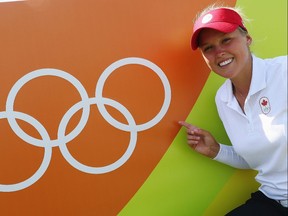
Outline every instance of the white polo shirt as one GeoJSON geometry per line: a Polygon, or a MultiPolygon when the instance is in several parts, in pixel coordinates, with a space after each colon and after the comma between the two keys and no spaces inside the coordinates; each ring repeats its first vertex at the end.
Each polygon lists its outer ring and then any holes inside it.
{"type": "Polygon", "coordinates": [[[227,80],[219,89],[216,96],[216,103],[219,115],[223,123],[232,144],[231,146],[221,144],[219,153],[214,159],[237,168],[241,168],[246,169],[250,168],[258,171],[256,179],[261,185],[259,189],[267,196],[272,199],[281,200],[287,199],[287,102],[287,56],[282,56],[271,59],[261,59],[253,56],[253,63],[252,78],[249,92],[245,102],[244,108],[245,114],[241,109],[236,99],[233,94],[231,81],[227,80]]]}

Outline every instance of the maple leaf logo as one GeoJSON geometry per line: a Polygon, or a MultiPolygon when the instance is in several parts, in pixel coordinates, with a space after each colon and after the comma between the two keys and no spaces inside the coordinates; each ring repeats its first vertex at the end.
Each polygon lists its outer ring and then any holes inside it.
{"type": "Polygon", "coordinates": [[[263,99],[262,103],[260,103],[264,106],[267,106],[268,102],[267,100],[263,99]]]}
{"type": "Polygon", "coordinates": [[[267,97],[263,97],[259,100],[259,104],[261,108],[262,112],[262,113],[267,114],[271,111],[270,103],[268,98],[267,97]]]}

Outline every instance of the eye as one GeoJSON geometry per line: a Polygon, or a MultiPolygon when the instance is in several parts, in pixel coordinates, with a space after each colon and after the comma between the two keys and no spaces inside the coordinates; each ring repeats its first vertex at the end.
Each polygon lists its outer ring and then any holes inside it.
{"type": "Polygon", "coordinates": [[[233,38],[224,38],[222,41],[223,44],[225,44],[229,43],[232,39],[233,38]]]}
{"type": "Polygon", "coordinates": [[[203,52],[207,52],[211,50],[212,50],[213,47],[209,45],[210,46],[205,46],[201,48],[203,52]]]}

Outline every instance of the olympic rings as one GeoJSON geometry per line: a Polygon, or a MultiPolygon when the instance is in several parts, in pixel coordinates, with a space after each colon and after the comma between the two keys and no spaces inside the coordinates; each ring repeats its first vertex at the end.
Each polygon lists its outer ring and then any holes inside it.
{"type": "Polygon", "coordinates": [[[25,75],[16,82],[11,89],[8,95],[6,103],[6,111],[0,112],[0,119],[7,119],[11,128],[16,135],[25,142],[38,147],[43,147],[45,151],[42,163],[36,172],[29,178],[21,182],[14,184],[0,184],[0,192],[9,192],[21,190],[30,186],[40,179],[44,174],[48,167],[51,159],[53,147],[59,147],[63,156],[70,165],[83,172],[93,174],[102,174],[110,172],[122,166],[132,155],[137,143],[137,133],[144,130],[151,128],[161,121],[168,110],[171,99],[171,90],[169,82],[163,71],[155,64],[143,58],[130,57],[118,60],[107,67],[101,75],[97,83],[95,91],[95,97],[89,98],[87,93],[80,81],[68,73],[61,70],[50,68],[35,70],[25,75]],[[139,125],[136,124],[134,119],[130,112],[121,104],[113,99],[105,98],[102,95],[105,83],[111,73],[120,67],[131,64],[137,64],[147,67],[157,74],[163,84],[164,92],[164,99],[163,104],[159,112],[154,118],[147,122],[139,125]],[[64,79],[73,85],[79,93],[81,100],[70,108],[64,115],[59,124],[57,135],[57,139],[51,140],[49,134],[43,125],[33,117],[27,114],[20,112],[14,110],[14,102],[17,95],[21,88],[28,82],[42,76],[55,76],[64,79]],[[103,118],[112,126],[123,131],[130,132],[130,142],[124,154],[116,161],[108,165],[101,167],[93,167],[82,164],[71,155],[66,145],[81,133],[87,122],[89,117],[91,105],[96,105],[103,118]],[[42,139],[38,139],[27,134],[17,123],[16,119],[22,120],[28,123],[38,131],[42,139]],[[127,124],[123,124],[112,117],[106,109],[105,105],[111,106],[119,111],[127,119],[127,124]],[[83,109],[81,117],[75,128],[68,134],[66,134],[66,128],[70,120],[79,109],[83,109]]]}

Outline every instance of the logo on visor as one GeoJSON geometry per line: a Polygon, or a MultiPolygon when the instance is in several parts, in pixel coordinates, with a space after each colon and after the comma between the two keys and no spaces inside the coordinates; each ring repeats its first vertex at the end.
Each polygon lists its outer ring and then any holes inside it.
{"type": "Polygon", "coordinates": [[[207,14],[203,17],[202,22],[203,23],[205,23],[203,24],[210,22],[211,21],[213,17],[212,14],[207,14]]]}

